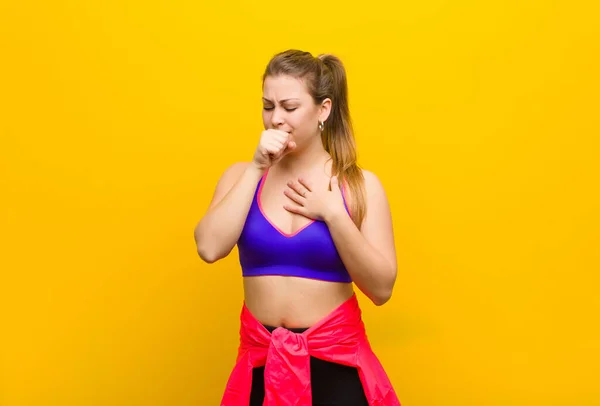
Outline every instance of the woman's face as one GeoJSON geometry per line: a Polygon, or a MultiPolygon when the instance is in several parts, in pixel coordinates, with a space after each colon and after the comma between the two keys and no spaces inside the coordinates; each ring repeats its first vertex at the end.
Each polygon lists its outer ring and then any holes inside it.
{"type": "Polygon", "coordinates": [[[289,132],[296,143],[301,146],[320,134],[318,127],[319,121],[325,121],[329,115],[331,104],[330,99],[325,99],[322,104],[316,105],[302,80],[286,75],[280,75],[273,77],[267,77],[264,82],[263,89],[263,123],[265,129],[275,129],[289,132]]]}

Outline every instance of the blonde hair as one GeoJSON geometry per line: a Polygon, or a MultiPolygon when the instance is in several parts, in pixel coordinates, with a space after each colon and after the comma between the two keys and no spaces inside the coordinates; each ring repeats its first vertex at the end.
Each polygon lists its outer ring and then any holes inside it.
{"type": "Polygon", "coordinates": [[[366,212],[366,203],[363,173],[357,164],[356,144],[349,111],[347,82],[345,69],[340,59],[333,55],[323,53],[314,58],[309,52],[292,49],[276,54],[269,62],[263,75],[263,85],[266,78],[281,75],[289,75],[303,80],[316,105],[329,97],[332,102],[331,113],[325,123],[321,136],[324,148],[330,155],[332,159],[332,176],[337,176],[341,184],[347,184],[350,194],[349,210],[354,223],[360,228],[366,212]]]}

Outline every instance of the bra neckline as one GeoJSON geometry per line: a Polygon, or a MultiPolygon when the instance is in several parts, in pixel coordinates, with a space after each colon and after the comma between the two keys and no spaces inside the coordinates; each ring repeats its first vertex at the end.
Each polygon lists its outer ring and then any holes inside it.
{"type": "Polygon", "coordinates": [[[269,170],[268,168],[261,178],[259,187],[256,198],[257,204],[262,216],[265,220],[268,223],[277,231],[283,236],[287,238],[291,238],[297,235],[304,230],[313,224],[316,220],[312,220],[295,231],[291,233],[288,233],[284,231],[273,222],[269,219],[264,210],[261,201],[262,190],[269,170]]]}
{"type": "MultiPolygon", "coordinates": [[[[265,172],[261,178],[258,190],[256,194],[256,201],[260,212],[265,221],[274,229],[283,236],[287,238],[291,238],[297,235],[312,225],[317,221],[313,219],[309,222],[301,227],[297,230],[291,233],[288,233],[284,231],[273,222],[269,218],[263,208],[261,201],[262,190],[268,174],[270,169],[269,167],[265,172]]],[[[346,190],[344,182],[341,186],[342,199],[347,212],[350,215],[349,209],[347,205],[346,198],[346,190]]]]}

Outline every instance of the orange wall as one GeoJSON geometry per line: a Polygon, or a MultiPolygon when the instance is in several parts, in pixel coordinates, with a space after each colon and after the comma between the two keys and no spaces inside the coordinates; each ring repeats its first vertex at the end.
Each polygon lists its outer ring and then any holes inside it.
{"type": "Polygon", "coordinates": [[[344,2],[264,3],[238,2],[75,1],[41,2],[6,0],[0,1],[0,154],[3,242],[1,295],[0,398],[1,406],[155,406],[217,405],[235,356],[242,290],[237,253],[212,266],[202,264],[195,252],[193,228],[205,210],[218,176],[231,162],[250,159],[261,129],[260,75],[270,56],[287,48],[336,53],[346,64],[361,164],[380,175],[392,204],[400,272],[393,300],[379,309],[360,297],[370,338],[405,406],[600,405],[599,189],[599,7],[576,1],[449,1],[350,3],[344,2]]]}

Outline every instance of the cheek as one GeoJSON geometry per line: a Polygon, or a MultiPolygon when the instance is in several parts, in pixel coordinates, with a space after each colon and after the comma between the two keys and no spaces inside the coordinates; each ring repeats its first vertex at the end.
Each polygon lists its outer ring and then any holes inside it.
{"type": "Polygon", "coordinates": [[[314,119],[313,115],[310,112],[306,113],[299,114],[295,117],[294,118],[294,124],[296,128],[300,129],[304,132],[310,132],[313,126],[312,124],[313,124],[314,119]]]}
{"type": "Polygon", "coordinates": [[[265,127],[269,125],[270,121],[270,113],[267,111],[263,109],[262,112],[262,117],[263,123],[265,127]]]}

